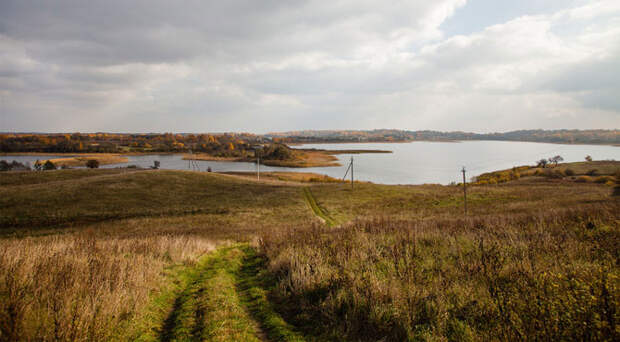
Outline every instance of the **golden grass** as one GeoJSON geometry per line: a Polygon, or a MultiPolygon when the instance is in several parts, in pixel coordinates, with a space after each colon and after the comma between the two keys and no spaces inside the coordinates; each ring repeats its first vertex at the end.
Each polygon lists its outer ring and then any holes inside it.
{"type": "Polygon", "coordinates": [[[322,167],[341,166],[341,164],[337,162],[338,159],[332,155],[324,152],[316,151],[293,150],[294,154],[294,159],[288,160],[261,160],[261,163],[269,166],[292,167],[297,167],[301,168],[306,167],[322,167]]]}
{"type": "Polygon", "coordinates": [[[213,161],[246,161],[246,159],[245,158],[237,157],[218,157],[205,153],[196,153],[192,154],[183,154],[182,160],[192,160],[213,161]]]}
{"type": "MultiPolygon", "coordinates": [[[[313,183],[342,183],[342,180],[327,176],[315,173],[301,172],[282,172],[279,171],[275,172],[260,172],[260,177],[262,182],[268,180],[290,182],[313,183]]],[[[221,172],[224,174],[237,176],[252,180],[258,179],[255,172],[221,172]]]]}
{"type": "Polygon", "coordinates": [[[119,238],[99,235],[92,231],[69,235],[34,238],[0,240],[0,340],[11,340],[101,341],[125,339],[125,334],[130,333],[132,324],[141,319],[139,315],[148,303],[150,294],[163,284],[165,267],[175,264],[192,264],[197,257],[214,249],[215,244],[207,239],[194,236],[139,236],[119,238]]]}
{"type": "MultiPolygon", "coordinates": [[[[221,240],[259,241],[265,263],[257,263],[253,272],[273,278],[274,284],[234,303],[255,299],[301,329],[312,340],[524,340],[584,340],[588,331],[592,340],[613,340],[612,322],[618,322],[618,268],[620,201],[612,196],[610,186],[593,183],[558,182],[554,179],[529,177],[495,186],[469,186],[468,191],[469,216],[463,216],[462,187],[434,185],[403,186],[357,183],[353,191],[349,185],[317,181],[311,188],[314,203],[340,226],[326,227],[312,224],[316,221],[299,188],[312,182],[312,174],[268,173],[264,182],[240,176],[182,171],[139,171],[123,173],[106,170],[61,170],[53,172],[26,172],[27,178],[10,173],[0,182],[1,238],[0,246],[0,340],[127,340],[146,329],[163,330],[162,324],[147,314],[154,298],[170,285],[173,265],[196,266],[199,258],[221,240]]],[[[234,255],[229,274],[214,273],[213,288],[225,294],[242,279],[229,278],[240,256],[234,255]]],[[[163,318],[173,312],[174,296],[156,303],[163,318]]],[[[217,308],[218,296],[206,296],[200,302],[217,308]]],[[[206,321],[217,329],[221,313],[206,321]]],[[[189,294],[199,293],[199,287],[188,286],[189,294]]]]}
{"type": "MultiPolygon", "coordinates": [[[[261,164],[269,166],[292,167],[298,168],[313,167],[319,167],[338,166],[342,165],[336,162],[338,159],[325,151],[292,150],[294,158],[286,160],[265,160],[261,159],[261,164]]],[[[182,159],[187,160],[220,161],[232,161],[255,162],[256,158],[244,157],[217,157],[204,153],[197,153],[195,154],[184,154],[182,159]]]]}
{"type": "MultiPolygon", "coordinates": [[[[124,163],[128,162],[128,158],[117,154],[112,154],[102,153],[100,154],[85,154],[73,157],[65,158],[60,158],[50,159],[48,160],[58,167],[63,166],[73,167],[80,166],[85,166],[89,160],[97,160],[100,165],[104,165],[124,163]]],[[[39,161],[44,164],[47,160],[39,161]]]]}
{"type": "Polygon", "coordinates": [[[591,162],[583,162],[563,163],[556,165],[550,165],[544,168],[540,167],[524,166],[515,167],[511,169],[501,170],[482,174],[475,177],[474,185],[490,185],[515,181],[525,177],[545,177],[559,180],[583,182],[585,178],[578,176],[599,176],[604,175],[611,176],[620,171],[620,161],[595,161],[591,162]]]}

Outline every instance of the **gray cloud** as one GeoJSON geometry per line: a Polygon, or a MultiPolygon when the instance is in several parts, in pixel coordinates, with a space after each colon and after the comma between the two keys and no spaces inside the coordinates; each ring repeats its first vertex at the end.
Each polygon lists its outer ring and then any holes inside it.
{"type": "Polygon", "coordinates": [[[620,8],[614,1],[554,2],[542,7],[533,2],[507,6],[501,13],[497,6],[488,6],[484,14],[491,26],[480,28],[471,18],[478,3],[466,4],[465,0],[411,1],[387,4],[376,0],[294,1],[110,1],[30,1],[8,0],[0,2],[0,92],[1,130],[38,131],[264,131],[312,128],[357,128],[458,129],[480,131],[531,128],[618,127],[620,108],[615,95],[620,93],[617,74],[620,57],[620,8]],[[442,31],[449,18],[450,36],[442,31]],[[460,19],[464,26],[461,33],[455,28],[460,19]]]}

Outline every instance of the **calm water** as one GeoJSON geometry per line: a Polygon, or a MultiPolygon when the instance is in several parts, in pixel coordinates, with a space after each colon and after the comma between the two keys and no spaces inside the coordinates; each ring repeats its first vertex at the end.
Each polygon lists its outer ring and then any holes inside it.
{"type": "MultiPolygon", "coordinates": [[[[620,147],[593,145],[567,145],[519,142],[480,141],[469,141],[452,143],[436,142],[338,144],[309,144],[301,146],[307,148],[334,149],[371,149],[392,150],[392,154],[382,154],[336,155],[344,166],[338,167],[304,168],[289,168],[261,166],[261,171],[293,171],[319,173],[342,179],[351,157],[354,158],[355,179],[370,181],[377,183],[394,184],[448,183],[462,180],[460,171],[462,166],[466,166],[468,178],[486,172],[521,165],[532,165],[538,159],[561,155],[566,162],[583,161],[586,155],[591,155],[595,161],[609,159],[620,160],[620,147]]],[[[163,169],[189,169],[188,161],[182,159],[182,154],[168,155],[129,156],[129,163],[102,166],[108,168],[131,165],[146,167],[153,165],[153,161],[159,160],[163,169]]],[[[199,168],[204,172],[209,166],[214,171],[256,171],[256,165],[252,163],[235,162],[197,161],[199,168]]],[[[34,163],[38,159],[54,158],[47,156],[0,156],[0,159],[34,163]]]]}

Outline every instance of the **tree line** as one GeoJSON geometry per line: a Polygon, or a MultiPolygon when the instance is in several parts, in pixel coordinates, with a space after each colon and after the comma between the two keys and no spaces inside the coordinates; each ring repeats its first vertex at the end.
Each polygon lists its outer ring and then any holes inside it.
{"type": "Polygon", "coordinates": [[[500,133],[492,133],[448,132],[444,132],[427,130],[413,131],[389,129],[363,130],[347,130],[297,131],[277,133],[269,133],[268,136],[286,143],[347,142],[394,142],[417,141],[452,141],[483,140],[506,141],[519,141],[576,144],[610,144],[615,145],[620,144],[620,130],[605,130],[601,129],[595,130],[522,130],[500,133]]]}
{"type": "Polygon", "coordinates": [[[75,133],[71,134],[0,134],[0,152],[35,152],[58,153],[113,153],[138,152],[202,152],[221,157],[245,157],[248,151],[252,151],[255,144],[263,143],[268,140],[260,136],[246,133],[205,134],[174,134],[170,133],[158,134],[126,134],[92,133],[85,134],[75,133]]]}

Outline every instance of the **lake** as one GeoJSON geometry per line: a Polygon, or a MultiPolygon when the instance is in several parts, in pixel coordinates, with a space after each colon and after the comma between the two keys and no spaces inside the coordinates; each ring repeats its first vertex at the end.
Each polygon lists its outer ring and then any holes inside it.
{"type": "MultiPolygon", "coordinates": [[[[445,184],[462,181],[461,167],[465,165],[468,178],[486,172],[522,165],[533,165],[538,159],[561,155],[565,162],[584,161],[585,155],[590,155],[595,160],[620,160],[620,147],[599,145],[568,145],[522,142],[488,141],[436,142],[421,141],[405,143],[306,144],[298,147],[334,150],[341,149],[377,149],[394,151],[389,154],[343,154],[337,156],[343,166],[337,167],[293,168],[261,166],[261,171],[282,171],[315,172],[337,178],[343,178],[351,157],[354,158],[355,179],[387,184],[412,184],[435,183],[445,184]]],[[[190,169],[189,161],[182,160],[182,154],[128,156],[129,163],[107,165],[101,167],[110,168],[131,165],[146,167],[153,165],[153,161],[159,160],[163,169],[190,169]]],[[[209,166],[214,171],[256,171],[255,163],[240,162],[196,161],[200,170],[205,171],[209,166]]],[[[0,156],[0,159],[34,163],[38,159],[55,158],[48,156],[0,156]]]]}

